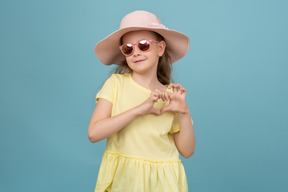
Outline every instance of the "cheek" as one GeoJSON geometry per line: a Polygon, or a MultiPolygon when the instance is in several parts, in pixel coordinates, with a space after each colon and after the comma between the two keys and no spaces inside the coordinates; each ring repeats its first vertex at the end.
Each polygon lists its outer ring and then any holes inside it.
{"type": "Polygon", "coordinates": [[[128,63],[132,63],[133,60],[131,56],[130,57],[126,57],[126,62],[128,63]]]}
{"type": "Polygon", "coordinates": [[[157,60],[158,62],[159,56],[158,58],[157,52],[156,52],[149,54],[149,56],[151,60],[156,62],[157,60]]]}
{"type": "Polygon", "coordinates": [[[131,58],[130,57],[126,57],[126,61],[129,67],[131,68],[131,66],[133,63],[131,58]]]}

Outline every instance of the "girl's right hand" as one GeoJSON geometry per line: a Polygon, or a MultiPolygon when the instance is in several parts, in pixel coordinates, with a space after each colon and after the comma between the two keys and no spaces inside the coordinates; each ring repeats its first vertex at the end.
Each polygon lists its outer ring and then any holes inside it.
{"type": "Polygon", "coordinates": [[[153,107],[155,103],[156,103],[158,99],[162,98],[161,92],[157,89],[155,91],[151,91],[151,94],[149,98],[143,103],[139,106],[140,113],[143,115],[150,113],[157,114],[155,115],[160,115],[161,113],[161,111],[156,109],[153,107]]]}

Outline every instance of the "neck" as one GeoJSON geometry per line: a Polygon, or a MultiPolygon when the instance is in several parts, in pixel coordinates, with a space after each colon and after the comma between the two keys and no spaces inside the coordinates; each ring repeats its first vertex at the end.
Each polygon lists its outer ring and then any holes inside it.
{"type": "Polygon", "coordinates": [[[161,84],[158,80],[157,75],[157,73],[155,72],[147,73],[139,74],[141,73],[132,72],[132,76],[133,80],[142,86],[146,88],[151,90],[155,90],[157,86],[158,88],[160,83],[161,84]]]}

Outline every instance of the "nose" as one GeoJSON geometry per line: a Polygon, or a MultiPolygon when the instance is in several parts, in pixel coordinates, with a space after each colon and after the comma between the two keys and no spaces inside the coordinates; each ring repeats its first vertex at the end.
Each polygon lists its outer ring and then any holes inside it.
{"type": "Polygon", "coordinates": [[[141,54],[141,50],[139,49],[137,45],[135,45],[134,48],[133,56],[136,57],[134,56],[139,56],[141,54]]]}

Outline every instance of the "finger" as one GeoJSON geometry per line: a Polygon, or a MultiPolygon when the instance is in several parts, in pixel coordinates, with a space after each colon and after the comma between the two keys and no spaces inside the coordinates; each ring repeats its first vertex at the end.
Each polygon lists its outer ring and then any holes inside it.
{"type": "Polygon", "coordinates": [[[159,93],[155,92],[154,91],[152,96],[153,97],[151,97],[153,101],[157,101],[159,98],[159,93]]]}
{"type": "Polygon", "coordinates": [[[164,93],[165,100],[168,101],[169,100],[168,93],[166,90],[164,93]]]}
{"type": "Polygon", "coordinates": [[[152,92],[152,96],[157,97],[158,97],[159,94],[156,92],[152,92]]]}
{"type": "Polygon", "coordinates": [[[184,87],[182,85],[178,83],[179,84],[176,84],[177,87],[182,88],[184,87]]]}
{"type": "Polygon", "coordinates": [[[174,94],[167,91],[167,96],[166,94],[168,101],[171,100],[171,96],[174,94]]]}
{"type": "Polygon", "coordinates": [[[174,99],[175,98],[175,94],[169,94],[168,96],[170,101],[174,99]]]}
{"type": "Polygon", "coordinates": [[[152,106],[151,113],[157,114],[155,115],[160,115],[161,113],[161,111],[156,109],[153,107],[152,106]]]}
{"type": "Polygon", "coordinates": [[[171,85],[170,83],[168,87],[171,87],[169,88],[174,87],[175,87],[179,89],[179,88],[183,88],[184,87],[180,84],[179,83],[175,84],[171,83],[171,85]]]}
{"type": "Polygon", "coordinates": [[[176,87],[178,91],[184,87],[182,85],[178,83],[178,84],[175,85],[175,87],[176,87]]]}
{"type": "Polygon", "coordinates": [[[162,92],[161,97],[162,95],[162,100],[165,101],[166,101],[166,93],[164,92],[162,92]]]}
{"type": "Polygon", "coordinates": [[[161,91],[157,89],[156,88],[154,92],[159,93],[157,94],[161,94],[161,91]]]}
{"type": "Polygon", "coordinates": [[[164,107],[160,110],[161,112],[161,114],[167,111],[171,110],[171,106],[169,105],[164,107]]]}
{"type": "Polygon", "coordinates": [[[165,93],[158,90],[157,91],[158,95],[159,93],[159,99],[162,99],[162,101],[165,101],[165,96],[164,95],[165,93]]]}
{"type": "Polygon", "coordinates": [[[178,91],[177,87],[173,87],[173,93],[177,93],[178,91]]]}
{"type": "Polygon", "coordinates": [[[168,89],[172,88],[175,84],[174,83],[170,83],[168,86],[168,89]]]}
{"type": "Polygon", "coordinates": [[[164,93],[163,91],[160,95],[160,98],[163,100],[161,101],[165,101],[164,94],[164,93]]]}
{"type": "Polygon", "coordinates": [[[186,89],[182,87],[183,88],[179,88],[181,89],[179,90],[181,94],[185,94],[186,93],[186,89]]]}
{"type": "MultiPolygon", "coordinates": [[[[154,92],[157,93],[158,98],[159,100],[162,96],[160,95],[162,94],[161,91],[160,91],[157,89],[156,88],[154,92]]],[[[162,100],[163,100],[163,99],[162,98],[162,100]]]]}

